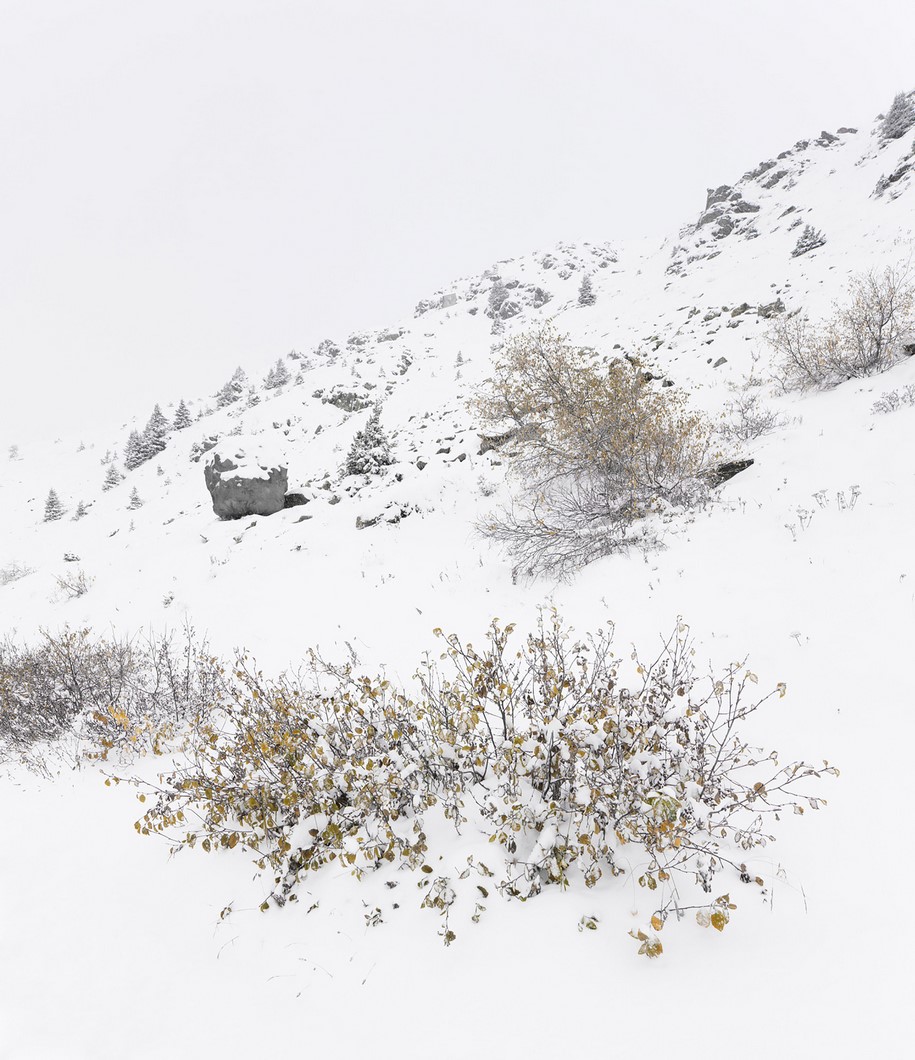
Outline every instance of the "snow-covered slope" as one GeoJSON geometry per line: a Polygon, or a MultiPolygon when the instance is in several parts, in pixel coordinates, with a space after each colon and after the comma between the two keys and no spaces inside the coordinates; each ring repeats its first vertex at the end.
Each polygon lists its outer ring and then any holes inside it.
{"type": "MultiPolygon", "coordinates": [[[[408,876],[394,889],[325,870],[296,909],[257,913],[264,888],[240,851],[210,860],[186,853],[169,862],[163,845],[133,833],[137,807],[130,790],[104,788],[90,767],[43,782],[15,769],[4,781],[0,998],[0,1057],[227,1056],[296,1048],[394,1056],[526,1055],[531,1049],[644,1048],[659,1038],[688,1055],[847,1055],[863,1047],[902,1056],[908,955],[915,940],[906,913],[910,857],[899,837],[909,800],[904,752],[915,740],[908,663],[915,626],[913,406],[875,417],[871,407],[882,392],[915,383],[915,358],[880,376],[814,395],[766,395],[783,425],[746,448],[755,465],[721,488],[712,504],[668,528],[662,551],[606,557],[568,585],[514,582],[510,562],[475,532],[475,525],[507,492],[505,455],[483,444],[467,400],[488,371],[493,344],[545,321],[601,354],[636,352],[716,417],[750,373],[768,376],[767,321],[782,309],[825,312],[855,272],[906,260],[915,245],[912,135],[885,143],[875,128],[821,133],[710,192],[701,214],[661,245],[561,246],[506,261],[427,296],[397,325],[337,339],[287,360],[291,382],[213,412],[208,395],[189,403],[195,421],[112,490],[102,490],[108,451],[119,455],[148,408],[113,436],[18,439],[18,457],[0,462],[0,628],[31,639],[40,628],[165,629],[191,622],[222,654],[243,647],[268,671],[294,665],[312,645],[407,679],[439,626],[473,640],[495,616],[532,627],[538,606],[551,602],[581,631],[614,619],[621,650],[632,641],[650,650],[682,614],[691,624],[700,653],[719,665],[749,655],[764,687],[785,680],[790,693],[760,716],[753,735],[793,758],[836,761],[844,773],[823,786],[830,805],[821,815],[781,821],[778,842],[758,858],[773,886],[766,904],[747,892],[728,931],[715,939],[687,922],[673,930],[663,961],[644,963],[626,943],[625,928],[644,914],[644,897],[627,876],[590,892],[545,893],[529,904],[494,902],[480,924],[462,923],[457,944],[444,950],[408,876]],[[268,516],[221,523],[212,512],[199,454],[212,437],[255,434],[279,451],[305,504],[268,516]],[[388,473],[367,484],[340,474],[347,448],[377,399],[397,457],[388,473]],[[85,501],[85,518],[43,522],[45,497],[53,486],[71,512],[85,501]],[[807,224],[826,237],[822,246],[793,255],[807,224]],[[73,599],[58,583],[83,571],[91,588],[73,599]],[[497,284],[506,287],[495,335],[488,309],[497,284]],[[595,305],[577,304],[582,276],[591,277],[595,305]],[[598,932],[575,930],[584,914],[600,916],[598,932]],[[144,506],[127,507],[134,487],[144,506]]],[[[454,846],[456,863],[473,846],[454,846]]]]}

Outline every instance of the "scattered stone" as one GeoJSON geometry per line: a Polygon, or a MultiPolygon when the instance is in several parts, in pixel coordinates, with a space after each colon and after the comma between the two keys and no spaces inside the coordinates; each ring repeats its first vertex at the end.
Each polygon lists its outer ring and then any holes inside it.
{"type": "Polygon", "coordinates": [[[763,305],[762,304],[757,307],[757,312],[758,316],[764,319],[768,319],[774,316],[785,312],[785,306],[781,298],[777,298],[776,300],[770,303],[763,305]]]}
{"type": "Polygon", "coordinates": [[[301,493],[292,492],[285,494],[283,508],[286,509],[297,506],[301,506],[309,503],[308,499],[301,493]]]}

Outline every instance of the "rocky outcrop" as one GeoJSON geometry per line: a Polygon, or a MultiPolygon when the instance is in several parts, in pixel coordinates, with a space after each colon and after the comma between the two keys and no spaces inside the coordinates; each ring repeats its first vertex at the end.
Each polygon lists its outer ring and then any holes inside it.
{"type": "Polygon", "coordinates": [[[706,477],[712,488],[721,485],[753,465],[754,459],[746,459],[723,462],[717,465],[706,473],[706,477]]]}
{"type": "Polygon", "coordinates": [[[287,469],[277,460],[264,456],[256,442],[234,436],[223,440],[210,453],[204,469],[205,483],[211,495],[214,513],[222,519],[232,519],[255,515],[268,516],[284,509],[287,484],[287,469]]]}

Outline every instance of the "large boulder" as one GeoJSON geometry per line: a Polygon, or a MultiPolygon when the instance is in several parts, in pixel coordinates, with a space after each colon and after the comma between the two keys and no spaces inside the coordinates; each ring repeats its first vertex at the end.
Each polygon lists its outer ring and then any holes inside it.
{"type": "Polygon", "coordinates": [[[267,454],[256,439],[239,436],[230,436],[220,440],[209,453],[204,470],[205,482],[211,495],[214,513],[222,519],[232,519],[255,515],[271,515],[283,509],[287,486],[287,469],[274,454],[267,454]]]}

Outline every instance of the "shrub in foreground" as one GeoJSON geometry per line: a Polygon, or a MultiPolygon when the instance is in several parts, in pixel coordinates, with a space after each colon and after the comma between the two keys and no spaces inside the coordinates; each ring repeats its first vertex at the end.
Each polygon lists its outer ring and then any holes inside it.
{"type": "Polygon", "coordinates": [[[807,785],[835,767],[781,762],[777,753],[747,744],[740,727],[768,699],[753,696],[757,678],[740,663],[705,679],[696,675],[686,627],[680,625],[653,662],[643,663],[633,654],[634,682],[623,682],[623,663],[612,651],[610,630],[577,640],[554,613],[518,644],[512,626],[494,622],[480,650],[442,633],[444,653],[420,666],[412,692],[312,657],[309,678],[269,680],[241,659],[207,709],[195,713],[183,738],[184,757],[159,783],[137,831],[167,835],[178,847],[249,850],[260,870],[273,876],[272,894],[262,908],[294,899],[300,879],[330,863],[346,866],[358,877],[388,864],[418,871],[426,905],[444,915],[446,943],[456,937],[446,918],[467,873],[433,878],[426,821],[441,814],[463,833],[479,830],[501,853],[498,868],[476,866],[505,897],[528,900],[548,886],[595,885],[632,873],[651,904],[650,916],[634,934],[647,957],[661,954],[659,933],[668,921],[692,913],[700,924],[723,930],[734,907],[730,894],[737,885],[765,888],[765,878],[749,866],[754,851],[773,840],[772,828],[782,812],[817,809],[824,801],[807,785]]]}

